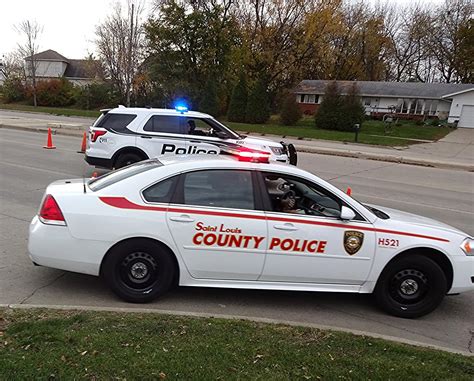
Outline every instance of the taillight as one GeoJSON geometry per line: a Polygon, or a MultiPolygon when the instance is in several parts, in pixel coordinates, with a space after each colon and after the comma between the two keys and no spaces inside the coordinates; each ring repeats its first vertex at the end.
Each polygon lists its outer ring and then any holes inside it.
{"type": "Polygon", "coordinates": [[[60,225],[66,225],[64,217],[56,201],[53,196],[48,194],[44,199],[40,209],[39,216],[40,220],[45,224],[60,225]]]}
{"type": "Polygon", "coordinates": [[[94,142],[101,136],[105,135],[107,132],[108,131],[100,130],[94,130],[92,131],[91,132],[91,141],[94,142]]]}

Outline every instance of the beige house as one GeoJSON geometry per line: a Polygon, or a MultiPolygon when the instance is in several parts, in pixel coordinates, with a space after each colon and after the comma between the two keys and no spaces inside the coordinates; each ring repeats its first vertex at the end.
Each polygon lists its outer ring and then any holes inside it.
{"type": "MultiPolygon", "coordinates": [[[[457,123],[459,127],[467,127],[474,128],[474,84],[457,84],[435,83],[356,81],[366,113],[375,118],[381,118],[387,114],[391,114],[398,118],[411,119],[424,119],[437,118],[441,120],[446,120],[450,123],[457,123]]],[[[328,80],[303,80],[294,91],[298,103],[302,111],[307,114],[315,114],[322,100],[328,80]]],[[[354,82],[350,81],[337,81],[342,94],[346,94],[354,82]]]]}
{"type": "MultiPolygon", "coordinates": [[[[63,77],[78,86],[83,86],[100,80],[101,74],[100,62],[96,60],[80,59],[69,59],[65,57],[53,50],[47,50],[42,52],[38,53],[33,56],[36,63],[36,76],[39,80],[44,79],[55,79],[63,77]]],[[[31,77],[31,69],[32,61],[31,57],[25,57],[25,64],[27,72],[31,77]]]]}

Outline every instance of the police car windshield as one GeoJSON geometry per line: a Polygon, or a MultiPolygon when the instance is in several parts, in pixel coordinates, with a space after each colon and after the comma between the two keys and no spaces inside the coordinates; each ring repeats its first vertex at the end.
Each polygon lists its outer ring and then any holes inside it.
{"type": "Polygon", "coordinates": [[[125,179],[150,170],[159,167],[163,165],[159,160],[155,159],[151,159],[133,164],[125,167],[118,170],[112,171],[97,178],[93,179],[88,182],[89,188],[93,191],[97,191],[116,183],[125,179]]]}
{"type": "Polygon", "coordinates": [[[239,134],[223,124],[218,121],[214,119],[206,119],[206,123],[207,122],[215,127],[218,131],[222,131],[228,135],[228,138],[237,139],[241,139],[244,137],[239,134]]]}

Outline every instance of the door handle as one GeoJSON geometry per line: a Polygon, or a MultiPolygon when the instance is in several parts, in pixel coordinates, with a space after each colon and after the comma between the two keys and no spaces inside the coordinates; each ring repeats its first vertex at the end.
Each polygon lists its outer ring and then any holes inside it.
{"type": "Polygon", "coordinates": [[[170,220],[177,222],[186,222],[184,223],[192,222],[195,220],[188,215],[181,215],[179,216],[172,216],[171,215],[170,220]]]}
{"type": "Polygon", "coordinates": [[[285,223],[283,224],[278,224],[274,225],[274,228],[279,230],[294,231],[298,230],[298,228],[291,223],[285,223]]]}
{"type": "Polygon", "coordinates": [[[152,137],[150,136],[145,136],[141,135],[140,137],[144,139],[152,139],[152,137]]]}
{"type": "Polygon", "coordinates": [[[201,141],[197,140],[190,140],[191,143],[201,143],[201,141]]]}

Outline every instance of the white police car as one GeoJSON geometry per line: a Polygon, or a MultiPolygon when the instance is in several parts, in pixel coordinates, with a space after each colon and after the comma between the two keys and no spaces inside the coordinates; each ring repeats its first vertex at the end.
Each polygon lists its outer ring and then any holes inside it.
{"type": "Polygon", "coordinates": [[[130,302],[149,302],[163,294],[174,284],[189,286],[278,290],[373,293],[382,308],[394,315],[410,318],[424,315],[436,308],[445,295],[474,290],[474,240],[465,233],[436,221],[395,210],[364,205],[318,177],[291,165],[263,163],[270,157],[244,150],[234,156],[171,157],[143,161],[85,182],[81,179],[54,182],[46,190],[39,213],[31,221],[28,248],[31,260],[39,265],[104,277],[117,295],[130,302]]]}
{"type": "Polygon", "coordinates": [[[229,149],[243,147],[270,153],[270,160],[296,165],[297,161],[296,151],[291,144],[279,143],[266,139],[243,136],[233,131],[210,116],[202,113],[189,111],[183,106],[179,106],[175,109],[127,108],[121,106],[110,110],[105,110],[89,130],[88,146],[86,150],[85,159],[91,165],[107,168],[119,168],[144,159],[166,156],[197,154],[219,154],[222,149],[229,149]]]}

